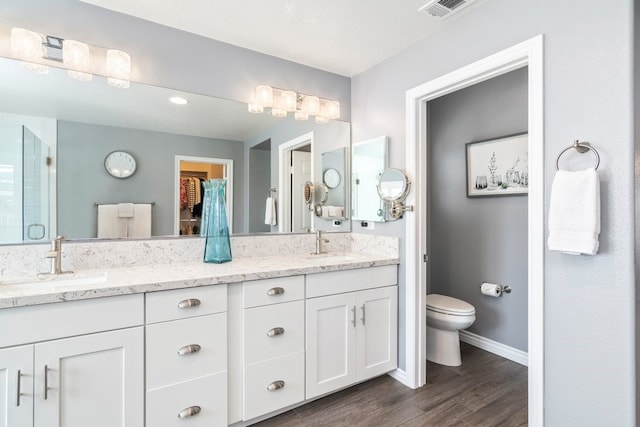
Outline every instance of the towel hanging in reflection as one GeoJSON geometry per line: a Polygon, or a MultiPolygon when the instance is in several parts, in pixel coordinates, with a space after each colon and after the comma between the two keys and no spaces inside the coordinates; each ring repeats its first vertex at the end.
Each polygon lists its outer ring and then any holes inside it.
{"type": "Polygon", "coordinates": [[[271,197],[267,197],[265,205],[265,224],[274,226],[277,225],[276,210],[276,203],[275,198],[271,197]]]}

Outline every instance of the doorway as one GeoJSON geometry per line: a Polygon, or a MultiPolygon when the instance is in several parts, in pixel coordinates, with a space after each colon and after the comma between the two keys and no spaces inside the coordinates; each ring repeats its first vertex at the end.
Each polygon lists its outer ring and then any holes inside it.
{"type": "Polygon", "coordinates": [[[543,39],[541,35],[524,42],[407,91],[406,99],[407,125],[406,166],[408,175],[416,184],[406,203],[414,206],[414,212],[406,216],[404,245],[405,261],[405,333],[404,337],[405,371],[397,374],[404,383],[415,388],[420,387],[426,383],[426,285],[427,223],[426,218],[427,200],[423,186],[429,183],[424,160],[427,156],[427,117],[429,101],[520,68],[528,66],[528,126],[529,180],[527,213],[528,313],[528,401],[530,425],[541,425],[543,421],[544,337],[543,310],[544,196],[543,127],[543,39]]]}
{"type": "Polygon", "coordinates": [[[227,159],[211,158],[175,155],[175,159],[174,198],[174,235],[200,235],[203,197],[202,182],[211,179],[227,179],[225,190],[228,227],[230,232],[233,232],[233,159],[227,159]]]}
{"type": "Polygon", "coordinates": [[[278,226],[278,232],[294,232],[298,233],[309,232],[312,228],[312,216],[306,205],[303,195],[304,184],[308,181],[314,181],[313,160],[314,156],[313,147],[314,133],[310,132],[294,139],[279,145],[279,171],[278,226]]]}

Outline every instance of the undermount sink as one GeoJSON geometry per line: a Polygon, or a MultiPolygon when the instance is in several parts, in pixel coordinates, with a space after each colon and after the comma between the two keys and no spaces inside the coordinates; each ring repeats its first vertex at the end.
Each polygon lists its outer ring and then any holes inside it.
{"type": "Polygon", "coordinates": [[[319,254],[310,254],[304,257],[307,259],[320,261],[325,262],[329,262],[350,261],[358,259],[355,256],[346,254],[324,253],[319,254]]]}
{"type": "Polygon", "coordinates": [[[3,280],[0,281],[0,286],[7,285],[22,285],[26,286],[41,285],[57,286],[74,285],[85,285],[102,283],[106,281],[107,277],[107,272],[83,273],[77,272],[79,273],[66,273],[53,275],[49,274],[45,274],[32,277],[27,277],[3,280]]]}

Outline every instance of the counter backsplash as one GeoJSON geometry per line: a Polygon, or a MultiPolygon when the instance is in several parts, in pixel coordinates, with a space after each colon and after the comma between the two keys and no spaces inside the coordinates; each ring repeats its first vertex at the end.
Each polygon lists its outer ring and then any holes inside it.
{"type": "MultiPolygon", "coordinates": [[[[64,270],[79,270],[191,262],[203,260],[204,238],[176,238],[141,240],[77,241],[63,242],[62,266],[64,270]]],[[[315,234],[293,234],[287,235],[231,236],[232,256],[236,258],[295,255],[313,253],[315,246],[315,234]]],[[[47,272],[50,267],[50,261],[45,257],[51,243],[38,244],[12,245],[0,247],[0,279],[9,277],[32,276],[38,272],[47,272]]],[[[324,249],[329,252],[352,252],[398,257],[398,238],[368,234],[350,233],[332,233],[324,235],[330,241],[324,244],[324,249]]]]}

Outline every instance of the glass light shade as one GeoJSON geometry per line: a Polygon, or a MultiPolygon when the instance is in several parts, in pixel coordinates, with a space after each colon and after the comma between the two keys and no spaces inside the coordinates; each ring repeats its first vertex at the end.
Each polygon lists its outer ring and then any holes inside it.
{"type": "Polygon", "coordinates": [[[62,49],[63,55],[63,63],[70,68],[67,72],[69,77],[83,81],[90,81],[93,76],[89,73],[91,66],[91,59],[88,45],[74,40],[64,40],[62,49]]]}
{"type": "Polygon", "coordinates": [[[302,107],[305,112],[310,116],[314,116],[318,114],[320,110],[320,102],[318,97],[314,96],[305,96],[302,103],[302,107]]]}
{"type": "Polygon", "coordinates": [[[317,115],[315,118],[316,123],[321,124],[325,124],[329,123],[329,119],[326,117],[321,115],[317,115]]]}
{"type": "Polygon", "coordinates": [[[304,120],[308,120],[309,116],[306,112],[301,110],[297,110],[296,112],[295,110],[294,116],[295,120],[299,120],[303,121],[304,120]]]}
{"type": "Polygon", "coordinates": [[[33,71],[43,74],[48,73],[48,66],[41,64],[34,63],[34,62],[41,61],[45,53],[42,37],[40,34],[21,28],[12,28],[11,33],[11,51],[13,56],[20,60],[27,61],[23,63],[25,67],[33,71]]]}
{"type": "Polygon", "coordinates": [[[326,109],[327,117],[330,119],[338,119],[340,116],[340,106],[339,102],[335,101],[328,101],[327,104],[326,109]]]}
{"type": "Polygon", "coordinates": [[[273,117],[282,118],[283,118],[287,116],[287,111],[283,109],[279,108],[272,108],[271,112],[273,117]]]}
{"type": "Polygon", "coordinates": [[[249,103],[248,106],[248,111],[252,113],[261,113],[264,111],[264,107],[262,105],[251,103],[249,103]]]}
{"type": "Polygon", "coordinates": [[[279,104],[281,108],[289,112],[293,112],[296,111],[297,105],[297,94],[292,91],[283,91],[280,95],[280,100],[279,104]]]}
{"type": "Polygon", "coordinates": [[[109,76],[107,80],[109,85],[120,88],[127,88],[130,86],[131,70],[131,62],[130,57],[127,53],[117,50],[111,49],[107,51],[106,73],[109,76]]]}
{"type": "Polygon", "coordinates": [[[266,85],[260,85],[256,87],[256,100],[258,104],[264,107],[271,107],[273,104],[273,90],[270,86],[266,85]]]}

